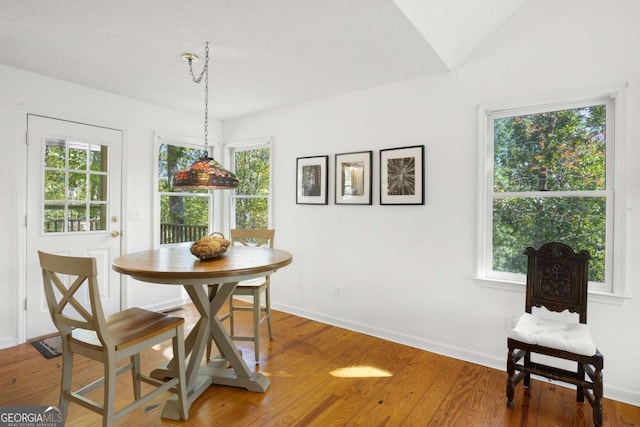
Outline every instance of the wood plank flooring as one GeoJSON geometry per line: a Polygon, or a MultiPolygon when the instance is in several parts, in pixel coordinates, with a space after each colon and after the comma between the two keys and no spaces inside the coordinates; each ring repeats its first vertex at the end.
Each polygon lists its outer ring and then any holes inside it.
{"type": "MultiPolygon", "coordinates": [[[[506,376],[505,372],[453,359],[280,312],[273,311],[274,340],[270,342],[266,335],[266,327],[262,327],[263,347],[259,365],[254,365],[252,344],[244,342],[237,343],[247,363],[270,378],[271,387],[263,394],[230,387],[211,386],[190,409],[190,420],[182,423],[159,418],[167,394],[116,422],[122,426],[454,426],[593,426],[590,405],[575,402],[575,391],[549,383],[534,380],[529,391],[519,384],[516,394],[516,406],[512,411],[506,407],[505,388],[506,376]]],[[[0,405],[58,405],[61,358],[45,359],[29,343],[0,351],[0,405]]],[[[604,399],[604,426],[640,426],[640,407],[604,399]]],[[[75,361],[74,384],[80,384],[101,376],[101,365],[79,357],[75,361]]],[[[100,425],[100,416],[71,403],[67,426],[100,425]]],[[[147,371],[171,357],[169,344],[143,353],[143,367],[147,371]]],[[[132,397],[130,375],[121,375],[117,391],[119,406],[132,397]]],[[[190,304],[171,314],[184,317],[190,325],[195,321],[195,311],[190,304]]],[[[244,328],[250,324],[249,313],[241,313],[238,322],[244,328]]],[[[90,395],[96,400],[101,400],[101,389],[90,395]]]]}

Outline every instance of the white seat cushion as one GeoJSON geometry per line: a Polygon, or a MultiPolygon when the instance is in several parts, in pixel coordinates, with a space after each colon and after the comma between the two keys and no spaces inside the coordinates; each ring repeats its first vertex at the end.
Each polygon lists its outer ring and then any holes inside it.
{"type": "Polygon", "coordinates": [[[519,320],[516,326],[510,333],[511,338],[530,344],[539,345],[587,356],[593,356],[596,352],[596,348],[593,342],[589,329],[586,324],[576,323],[567,323],[559,321],[547,319],[540,319],[529,313],[524,313],[519,320]]]}

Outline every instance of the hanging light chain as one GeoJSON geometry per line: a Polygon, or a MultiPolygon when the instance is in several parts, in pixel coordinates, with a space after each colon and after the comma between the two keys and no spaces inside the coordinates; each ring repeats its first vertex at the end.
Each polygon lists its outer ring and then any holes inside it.
{"type": "Polygon", "coordinates": [[[206,54],[204,66],[200,74],[196,77],[193,71],[193,62],[198,61],[198,56],[191,53],[183,53],[182,58],[188,61],[189,67],[189,71],[194,83],[199,84],[204,77],[205,84],[204,117],[204,135],[206,159],[200,158],[195,161],[192,165],[180,170],[174,174],[172,183],[173,188],[180,189],[187,191],[192,190],[202,190],[233,189],[238,186],[238,180],[236,175],[232,172],[225,169],[208,154],[208,114],[209,76],[208,72],[209,58],[209,42],[206,42],[205,50],[206,54]]]}
{"type": "Polygon", "coordinates": [[[208,149],[208,91],[209,75],[208,71],[209,57],[209,42],[206,42],[205,49],[205,63],[200,75],[196,78],[194,74],[192,65],[193,59],[191,58],[188,59],[189,69],[193,82],[199,85],[204,75],[205,81],[205,90],[204,113],[204,136],[205,144],[204,142],[205,153],[207,157],[209,156],[208,149]]]}

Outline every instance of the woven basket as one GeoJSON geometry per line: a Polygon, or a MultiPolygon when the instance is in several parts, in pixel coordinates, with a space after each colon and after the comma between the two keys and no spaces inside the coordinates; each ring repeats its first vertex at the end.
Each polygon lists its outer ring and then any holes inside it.
{"type": "Polygon", "coordinates": [[[218,257],[225,253],[230,245],[230,241],[224,238],[223,233],[215,232],[210,235],[200,238],[191,245],[190,252],[195,256],[201,260],[206,260],[218,257]]]}

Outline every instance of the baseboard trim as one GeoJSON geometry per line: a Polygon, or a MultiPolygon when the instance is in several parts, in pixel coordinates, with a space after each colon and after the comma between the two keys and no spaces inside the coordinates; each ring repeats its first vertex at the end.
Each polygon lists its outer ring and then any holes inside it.
{"type": "Polygon", "coordinates": [[[0,338],[0,349],[3,349],[11,347],[18,345],[18,341],[17,337],[13,336],[15,337],[4,337],[0,338]]]}
{"type": "MultiPolygon", "coordinates": [[[[405,345],[453,358],[499,370],[504,371],[506,362],[504,358],[485,353],[472,351],[440,342],[425,339],[385,329],[377,328],[368,325],[318,313],[283,304],[273,303],[271,308],[312,320],[328,324],[405,345]]],[[[635,391],[613,385],[608,385],[605,381],[604,394],[606,398],[636,406],[640,406],[640,393],[635,391]]],[[[564,383],[553,381],[555,385],[566,387],[574,387],[564,383]]],[[[539,379],[543,381],[550,381],[544,378],[539,379]]]]}
{"type": "Polygon", "coordinates": [[[142,307],[147,310],[159,312],[174,308],[186,304],[192,301],[189,299],[178,298],[166,301],[156,304],[149,305],[142,307]]]}

